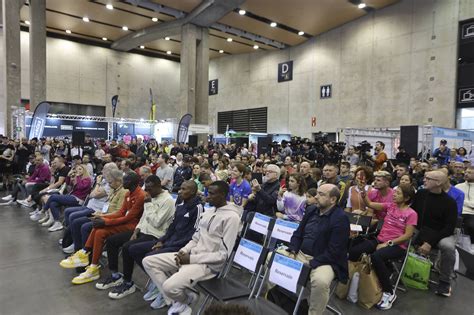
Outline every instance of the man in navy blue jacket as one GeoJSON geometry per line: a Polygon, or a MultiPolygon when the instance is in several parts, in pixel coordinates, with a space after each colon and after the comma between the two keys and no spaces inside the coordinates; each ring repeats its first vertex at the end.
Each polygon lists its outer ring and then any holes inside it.
{"type": "Polygon", "coordinates": [[[307,208],[304,216],[298,228],[293,235],[288,249],[291,257],[310,265],[312,269],[310,277],[311,281],[311,288],[309,315],[323,314],[329,299],[329,295],[330,285],[334,278],[343,283],[347,282],[348,276],[347,249],[349,239],[350,227],[349,221],[342,208],[337,205],[340,195],[339,189],[334,184],[323,184],[318,188],[318,192],[316,196],[316,206],[307,208]]]}

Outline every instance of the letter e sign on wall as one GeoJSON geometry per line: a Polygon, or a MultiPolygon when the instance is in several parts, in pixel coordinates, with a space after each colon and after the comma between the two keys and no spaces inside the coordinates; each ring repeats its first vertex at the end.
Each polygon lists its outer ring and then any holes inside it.
{"type": "Polygon", "coordinates": [[[282,63],[278,64],[278,82],[292,81],[293,71],[293,61],[289,61],[282,63]]]}
{"type": "Polygon", "coordinates": [[[209,95],[214,95],[218,94],[218,79],[214,79],[209,81],[209,95]]]}

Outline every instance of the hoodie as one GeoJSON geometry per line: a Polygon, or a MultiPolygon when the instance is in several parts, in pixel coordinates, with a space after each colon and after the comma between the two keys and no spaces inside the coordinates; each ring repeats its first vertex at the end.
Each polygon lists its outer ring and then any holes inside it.
{"type": "Polygon", "coordinates": [[[240,228],[241,216],[241,208],[232,203],[228,203],[220,208],[212,208],[207,210],[200,218],[198,228],[194,234],[191,241],[179,251],[190,254],[190,264],[206,264],[214,273],[219,273],[228,257],[230,256],[240,228]]]}
{"type": "Polygon", "coordinates": [[[464,182],[462,183],[455,186],[455,187],[459,189],[463,192],[464,192],[464,201],[462,210],[462,214],[465,214],[474,215],[474,183],[464,182]]]}

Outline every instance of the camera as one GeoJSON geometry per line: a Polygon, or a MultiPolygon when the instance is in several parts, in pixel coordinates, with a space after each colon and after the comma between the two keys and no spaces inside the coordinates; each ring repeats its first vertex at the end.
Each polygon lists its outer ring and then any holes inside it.
{"type": "Polygon", "coordinates": [[[373,148],[373,147],[370,143],[366,141],[363,141],[359,143],[358,146],[355,147],[357,151],[359,151],[361,153],[370,152],[373,148]]]}

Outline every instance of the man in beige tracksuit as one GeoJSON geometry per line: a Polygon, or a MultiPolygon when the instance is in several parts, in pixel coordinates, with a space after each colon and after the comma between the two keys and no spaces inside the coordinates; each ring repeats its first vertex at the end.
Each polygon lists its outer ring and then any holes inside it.
{"type": "Polygon", "coordinates": [[[216,181],[208,187],[208,202],[215,207],[208,210],[201,217],[198,228],[190,242],[176,253],[165,253],[146,257],[142,260],[144,268],[163,296],[164,301],[163,306],[173,303],[167,314],[192,314],[189,306],[197,297],[196,293],[190,290],[197,282],[215,277],[221,270],[225,262],[230,255],[235,243],[240,226],[241,208],[226,201],[229,188],[228,184],[222,181],[216,181]]]}

